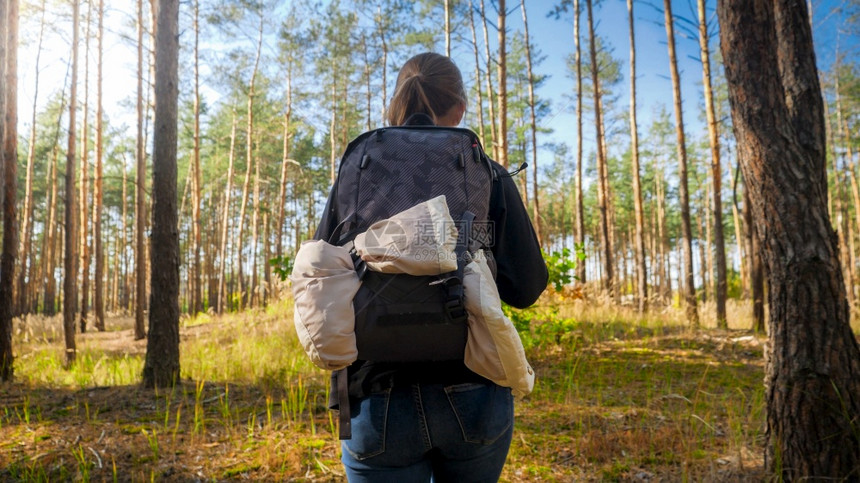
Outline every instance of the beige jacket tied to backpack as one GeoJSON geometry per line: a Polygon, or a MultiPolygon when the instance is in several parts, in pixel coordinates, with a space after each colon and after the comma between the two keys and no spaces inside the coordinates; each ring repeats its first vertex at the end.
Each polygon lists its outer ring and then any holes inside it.
{"type": "MultiPolygon", "coordinates": [[[[358,354],[354,329],[353,299],[361,284],[348,249],[317,240],[303,242],[297,254],[291,275],[292,287],[295,302],[294,323],[300,341],[307,355],[316,366],[328,370],[342,369],[356,360],[358,354]]],[[[457,231],[449,212],[444,195],[419,204],[388,219],[379,221],[353,239],[354,248],[371,270],[386,273],[406,273],[412,275],[435,275],[457,270],[455,251],[457,231]]]]}
{"type": "Polygon", "coordinates": [[[468,313],[468,334],[464,359],[465,364],[469,369],[501,386],[510,387],[515,396],[520,397],[527,395],[534,389],[535,373],[527,360],[522,342],[512,322],[502,311],[500,297],[493,276],[482,251],[478,251],[464,270],[465,307],[468,313]]]}
{"type": "MultiPolygon", "coordinates": [[[[297,333],[305,351],[315,365],[326,370],[342,369],[355,361],[357,356],[352,300],[361,283],[356,273],[348,249],[316,240],[303,243],[297,255],[291,276],[295,305],[294,321],[297,333]]],[[[354,248],[370,270],[386,273],[403,273],[411,275],[438,275],[456,270],[456,226],[450,215],[443,195],[373,224],[367,231],[355,237],[354,248]]],[[[512,323],[501,310],[501,302],[493,277],[482,251],[464,269],[465,304],[468,315],[468,335],[464,362],[470,370],[500,385],[512,388],[515,396],[524,396],[533,390],[534,373],[527,361],[521,341],[512,323]]]]}

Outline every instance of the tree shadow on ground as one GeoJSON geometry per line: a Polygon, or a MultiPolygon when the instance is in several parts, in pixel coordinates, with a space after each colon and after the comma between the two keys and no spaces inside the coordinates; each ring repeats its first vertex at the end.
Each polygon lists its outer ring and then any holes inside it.
{"type": "Polygon", "coordinates": [[[315,480],[339,480],[338,447],[334,423],[325,407],[326,389],[320,386],[268,388],[244,384],[199,382],[184,380],[171,390],[151,390],[136,386],[95,387],[78,390],[60,389],[11,384],[0,386],[0,406],[6,409],[0,416],[0,469],[0,481],[62,481],[76,479],[99,481],[187,481],[243,479],[262,480],[289,480],[312,475],[315,480]]]}

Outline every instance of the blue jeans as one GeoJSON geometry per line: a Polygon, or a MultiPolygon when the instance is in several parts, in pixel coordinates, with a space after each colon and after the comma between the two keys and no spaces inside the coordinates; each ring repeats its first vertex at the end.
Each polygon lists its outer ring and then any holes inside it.
{"type": "Polygon", "coordinates": [[[450,386],[418,383],[384,390],[352,403],[352,439],[342,441],[342,461],[350,482],[462,482],[494,482],[499,479],[511,442],[513,427],[513,399],[510,389],[491,384],[469,383],[450,386]]]}

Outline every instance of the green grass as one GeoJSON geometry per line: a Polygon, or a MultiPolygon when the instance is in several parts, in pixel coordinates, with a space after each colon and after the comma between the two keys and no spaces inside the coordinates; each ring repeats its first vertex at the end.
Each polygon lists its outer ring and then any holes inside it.
{"type": "MultiPolygon", "coordinates": [[[[40,327],[19,327],[16,333],[16,383],[0,387],[0,481],[280,480],[343,481],[336,418],[327,408],[329,374],[310,365],[293,331],[291,301],[282,301],[263,309],[222,316],[203,315],[181,321],[181,383],[171,390],[145,390],[139,385],[146,341],[133,341],[131,330],[78,335],[78,361],[68,369],[63,368],[62,340],[49,320],[40,327]]],[[[515,434],[503,481],[626,481],[651,477],[667,481],[744,480],[761,478],[764,402],[762,382],[762,337],[751,337],[739,328],[748,322],[736,320],[733,331],[687,330],[678,311],[641,317],[622,309],[556,300],[535,309],[511,313],[522,331],[538,379],[534,393],[517,403],[515,434]]]]}

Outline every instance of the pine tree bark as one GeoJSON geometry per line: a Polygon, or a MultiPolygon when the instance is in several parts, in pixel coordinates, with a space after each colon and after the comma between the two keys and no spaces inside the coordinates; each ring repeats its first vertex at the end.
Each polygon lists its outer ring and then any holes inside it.
{"type": "Polygon", "coordinates": [[[284,255],[284,228],[286,216],[285,214],[287,198],[287,189],[288,167],[290,163],[292,107],[293,99],[292,89],[294,58],[291,51],[286,61],[287,76],[286,81],[284,124],[281,168],[276,225],[277,225],[276,256],[279,259],[284,255]]]}
{"type": "Polygon", "coordinates": [[[701,300],[703,304],[708,303],[708,296],[710,280],[708,270],[708,248],[710,244],[708,224],[709,220],[708,211],[708,203],[707,199],[710,193],[706,187],[705,195],[700,210],[698,232],[699,265],[702,279],[702,296],[701,300]]]}
{"type": "Polygon", "coordinates": [[[260,239],[259,241],[260,223],[260,214],[263,203],[260,198],[260,164],[259,145],[257,145],[254,160],[254,171],[253,194],[254,198],[251,228],[251,237],[252,241],[251,252],[252,263],[251,264],[251,281],[249,289],[249,304],[252,308],[258,306],[260,302],[259,270],[258,266],[260,239]]]}
{"type": "Polygon", "coordinates": [[[484,0],[480,0],[480,10],[482,21],[482,27],[484,40],[486,68],[486,80],[488,104],[488,112],[490,121],[492,144],[493,159],[501,162],[499,144],[499,129],[497,129],[497,121],[495,113],[495,105],[496,95],[493,89],[492,76],[492,59],[489,44],[488,20],[486,13],[484,0]]]}
{"type": "Polygon", "coordinates": [[[717,327],[722,328],[727,328],[726,308],[727,286],[726,261],[721,199],[722,181],[722,175],[720,154],[719,129],[716,116],[711,78],[710,53],[709,43],[710,37],[707,26],[704,0],[697,0],[700,51],[703,69],[703,82],[707,121],[712,162],[713,198],[713,219],[714,253],[716,273],[715,288],[716,311],[717,327]]]}
{"type": "Polygon", "coordinates": [[[801,2],[781,0],[719,0],[717,10],[721,25],[721,46],[725,60],[733,122],[755,219],[765,230],[757,234],[767,270],[770,329],[766,362],[767,440],[765,465],[779,479],[853,479],[860,464],[860,442],[854,428],[854,416],[860,412],[860,351],[849,324],[850,314],[838,258],[838,246],[827,212],[827,185],[823,109],[807,9],[801,2]]]}
{"type": "MultiPolygon", "coordinates": [[[[242,200],[240,208],[237,244],[238,242],[238,267],[239,299],[239,309],[243,308],[246,298],[244,276],[244,261],[241,255],[243,251],[245,222],[246,211],[250,195],[252,172],[255,161],[253,155],[254,138],[253,134],[254,124],[254,112],[253,114],[256,81],[261,53],[263,30],[263,17],[261,12],[260,17],[259,33],[254,64],[250,79],[247,100],[246,125],[246,171],[243,185],[242,200]]],[[[247,299],[251,301],[254,287],[248,287],[247,299]]]]}
{"type": "Polygon", "coordinates": [[[609,205],[607,179],[605,175],[605,151],[603,147],[603,125],[601,105],[601,97],[596,46],[592,0],[586,1],[588,19],[589,45],[595,116],[595,128],[597,147],[597,164],[599,185],[598,190],[601,235],[600,239],[603,267],[603,287],[612,298],[615,291],[614,267],[612,242],[610,235],[609,205]]]}
{"type": "Polygon", "coordinates": [[[451,6],[450,4],[451,0],[443,0],[444,16],[444,24],[445,46],[445,54],[447,57],[451,57],[451,30],[450,13],[451,6]]]}
{"type": "MultiPolygon", "coordinates": [[[[836,117],[837,127],[841,134],[843,141],[843,145],[846,151],[846,162],[844,168],[847,171],[851,187],[851,193],[853,198],[855,215],[855,221],[860,221],[860,186],[859,188],[855,168],[854,155],[851,141],[850,132],[843,111],[839,77],[837,72],[834,89],[835,91],[836,117]]],[[[855,278],[852,273],[852,277],[846,279],[846,287],[850,305],[855,307],[854,282],[855,278]]],[[[849,255],[849,267],[855,267],[855,251],[852,249],[848,251],[849,255]]],[[[845,230],[846,238],[853,243],[853,230],[845,230]]],[[[831,142],[831,146],[835,147],[835,142],[831,142]]],[[[828,107],[825,103],[825,111],[828,107]]],[[[838,70],[838,64],[835,70],[838,70]]]]}
{"type": "Polygon", "coordinates": [[[740,210],[738,206],[738,201],[737,190],[740,171],[740,165],[738,164],[734,171],[732,191],[732,213],[735,230],[735,236],[738,254],[740,261],[740,274],[742,289],[741,300],[749,299],[750,295],[749,276],[750,271],[748,267],[750,260],[748,253],[746,238],[749,230],[741,222],[740,210]]]}
{"type": "Polygon", "coordinates": [[[209,219],[208,227],[204,241],[204,245],[208,256],[204,257],[206,278],[208,285],[207,289],[208,293],[206,308],[207,309],[216,307],[218,294],[218,280],[215,266],[218,243],[217,236],[219,229],[216,207],[218,200],[214,193],[207,197],[207,212],[212,214],[209,219]]]}
{"type": "MultiPolygon", "coordinates": [[[[833,171],[833,190],[829,198],[833,205],[833,213],[830,215],[836,220],[838,244],[840,253],[840,262],[846,287],[847,300],[850,307],[854,305],[853,294],[847,287],[851,287],[853,278],[852,269],[850,262],[850,256],[848,250],[848,239],[850,236],[848,229],[848,218],[847,209],[844,203],[845,195],[845,191],[842,179],[843,175],[838,165],[835,153],[831,156],[833,171]]],[[[833,129],[826,129],[830,135],[831,146],[835,146],[832,136],[833,129]]]]}
{"type": "Polygon", "coordinates": [[[634,29],[634,19],[633,0],[627,0],[630,47],[630,110],[631,144],[632,177],[635,224],[634,249],[636,264],[637,295],[636,300],[638,312],[642,313],[647,310],[647,269],[645,259],[644,226],[644,218],[641,189],[639,151],[637,119],[636,86],[636,53],[634,29]]]}
{"type": "Polygon", "coordinates": [[[179,382],[180,371],[179,348],[179,251],[178,218],[176,201],[177,187],[177,113],[178,91],[178,28],[179,0],[159,0],[157,8],[155,98],[155,112],[153,146],[153,181],[152,270],[150,313],[150,327],[143,376],[143,387],[171,387],[179,382]]]}
{"type": "Polygon", "coordinates": [[[77,283],[78,269],[77,265],[78,223],[76,210],[78,209],[75,190],[76,152],[76,128],[78,53],[79,31],[79,5],[77,1],[73,0],[72,76],[71,84],[68,123],[69,123],[65,181],[65,255],[63,289],[63,313],[66,356],[66,365],[71,366],[76,357],[75,334],[75,318],[77,307],[77,283]]]}
{"type": "Polygon", "coordinates": [[[376,16],[377,34],[379,35],[380,43],[382,50],[382,56],[381,60],[382,66],[381,78],[382,98],[382,102],[381,119],[385,120],[387,109],[387,73],[388,43],[386,36],[386,28],[383,27],[383,17],[380,6],[377,12],[376,16]]]}
{"type": "Polygon", "coordinates": [[[497,61],[498,83],[498,94],[497,98],[499,111],[498,132],[499,162],[507,169],[509,165],[508,153],[507,126],[507,71],[506,38],[506,19],[507,13],[505,0],[498,0],[498,57],[497,61]]]}
{"type": "MultiPolygon", "coordinates": [[[[58,195],[58,139],[55,139],[47,175],[50,190],[48,210],[46,218],[46,234],[43,240],[42,254],[44,254],[40,263],[39,279],[43,281],[44,288],[43,303],[43,311],[45,315],[52,316],[56,314],[56,288],[57,282],[53,272],[56,265],[57,247],[57,217],[58,195]]],[[[59,136],[60,127],[58,118],[57,136],[59,136]]]]}
{"type": "Polygon", "coordinates": [[[4,118],[0,131],[3,142],[3,154],[0,158],[3,172],[2,180],[3,242],[0,257],[0,381],[10,381],[14,374],[14,358],[12,348],[12,320],[14,304],[13,296],[16,253],[18,248],[17,207],[17,61],[19,0],[8,0],[5,15],[0,15],[0,25],[5,25],[5,55],[0,58],[0,64],[6,64],[0,71],[5,77],[5,88],[0,92],[0,96],[5,96],[4,110],[0,110],[4,118]]]}
{"type": "Polygon", "coordinates": [[[98,0],[97,91],[96,134],[96,162],[94,178],[93,244],[93,254],[95,258],[94,289],[94,324],[97,330],[105,331],[104,272],[104,255],[102,234],[103,196],[103,159],[104,155],[103,124],[103,81],[104,27],[103,23],[104,17],[104,0],[98,0]]]}
{"type": "Polygon", "coordinates": [[[29,136],[25,183],[25,192],[23,209],[21,213],[19,251],[21,263],[18,268],[18,278],[16,289],[18,294],[17,303],[17,312],[21,314],[33,312],[34,307],[32,295],[37,284],[34,279],[35,273],[35,255],[31,252],[34,216],[33,182],[35,159],[36,125],[36,117],[39,91],[40,63],[45,26],[45,17],[46,13],[45,0],[41,0],[40,25],[35,61],[34,91],[32,109],[31,126],[29,136]]]}
{"type": "Polygon", "coordinates": [[[693,267],[692,244],[692,237],[687,169],[687,156],[683,117],[682,100],[679,75],[675,50],[675,44],[673,18],[671,6],[671,0],[664,0],[665,25],[667,33],[668,47],[670,62],[670,71],[673,87],[674,108],[676,121],[677,144],[679,167],[679,191],[681,215],[683,267],[684,274],[683,278],[685,305],[688,322],[696,328],[699,324],[693,267]]]}
{"type": "Polygon", "coordinates": [[[534,93],[535,81],[533,73],[531,50],[530,46],[531,42],[529,37],[528,22],[525,2],[521,2],[521,8],[523,19],[524,27],[526,60],[528,80],[528,100],[530,115],[530,125],[532,164],[532,170],[533,178],[532,185],[533,193],[532,198],[534,226],[539,244],[543,245],[541,213],[539,195],[537,151],[537,137],[536,102],[534,93]]]}
{"type": "Polygon", "coordinates": [[[89,166],[88,154],[89,126],[88,116],[89,112],[89,58],[91,30],[91,3],[87,0],[87,11],[84,41],[85,48],[84,65],[83,113],[81,143],[81,154],[80,158],[81,168],[79,174],[79,207],[80,219],[79,223],[80,245],[79,251],[80,255],[81,286],[80,291],[79,322],[81,333],[85,333],[87,325],[90,280],[89,275],[90,258],[88,241],[89,205],[88,200],[89,166]]]}
{"type": "Polygon", "coordinates": [[[119,274],[123,280],[122,297],[119,296],[119,280],[116,280],[117,289],[115,292],[117,298],[117,302],[120,306],[122,311],[126,312],[130,310],[130,296],[131,286],[128,274],[128,262],[125,249],[127,245],[127,238],[129,230],[128,215],[128,171],[123,165],[122,203],[122,225],[119,239],[122,249],[117,249],[117,253],[121,260],[121,270],[119,274]]]}
{"type": "Polygon", "coordinates": [[[201,231],[201,176],[200,153],[200,96],[199,73],[199,0],[195,0],[193,7],[193,20],[194,42],[193,46],[194,68],[193,73],[194,77],[193,108],[194,121],[193,150],[192,217],[191,221],[192,229],[192,245],[191,294],[190,313],[195,314],[203,310],[202,297],[201,258],[201,244],[202,240],[201,231]]]}
{"type": "MultiPolygon", "coordinates": [[[[576,186],[575,203],[575,239],[578,246],[585,248],[585,233],[583,187],[583,133],[582,110],[583,95],[582,82],[582,67],[580,29],[581,5],[579,0],[574,0],[574,31],[576,78],[576,126],[577,136],[575,182],[576,186]]],[[[579,263],[576,270],[579,281],[584,284],[586,280],[586,264],[579,263]]]]}
{"type": "Polygon", "coordinates": [[[216,307],[216,312],[220,314],[226,310],[227,302],[226,268],[228,256],[227,249],[230,220],[229,212],[231,199],[232,185],[234,173],[234,161],[237,118],[235,110],[233,108],[230,141],[230,147],[228,157],[228,166],[227,177],[222,210],[221,230],[219,256],[218,297],[216,307]]]}
{"type": "Polygon", "coordinates": [[[146,285],[146,254],[144,232],[145,234],[145,187],[146,163],[144,121],[146,112],[143,101],[144,92],[143,87],[143,60],[144,56],[143,45],[143,0],[138,0],[137,36],[138,44],[137,73],[137,128],[136,161],[137,161],[135,199],[135,245],[134,282],[135,294],[134,298],[135,340],[140,340],[146,338],[145,317],[146,285]]]}
{"type": "MultiPolygon", "coordinates": [[[[744,188],[744,207],[743,216],[746,229],[745,238],[747,256],[749,260],[750,286],[750,292],[753,303],[752,311],[753,323],[752,330],[757,333],[765,333],[764,306],[764,269],[759,245],[756,225],[753,220],[753,211],[751,207],[750,194],[750,190],[745,181],[744,188]]],[[[738,156],[742,155],[739,151],[738,156]]]]}
{"type": "Polygon", "coordinates": [[[477,36],[474,17],[474,6],[470,0],[469,7],[469,12],[472,41],[474,56],[475,89],[477,97],[477,109],[479,134],[482,144],[486,145],[486,141],[484,121],[484,117],[483,96],[481,87],[482,83],[480,64],[479,49],[477,41],[477,36]]]}
{"type": "Polygon", "coordinates": [[[672,295],[671,270],[669,266],[669,261],[670,249],[667,234],[665,197],[664,180],[664,176],[659,157],[655,157],[654,162],[656,193],[657,215],[657,232],[659,252],[659,261],[658,270],[661,290],[660,291],[664,303],[671,303],[672,295]]]}
{"type": "Polygon", "coordinates": [[[372,78],[371,63],[369,52],[369,48],[367,44],[367,34],[362,33],[360,43],[364,62],[363,75],[363,79],[365,83],[365,120],[366,118],[365,130],[369,132],[372,128],[372,87],[371,82],[372,78]]]}

